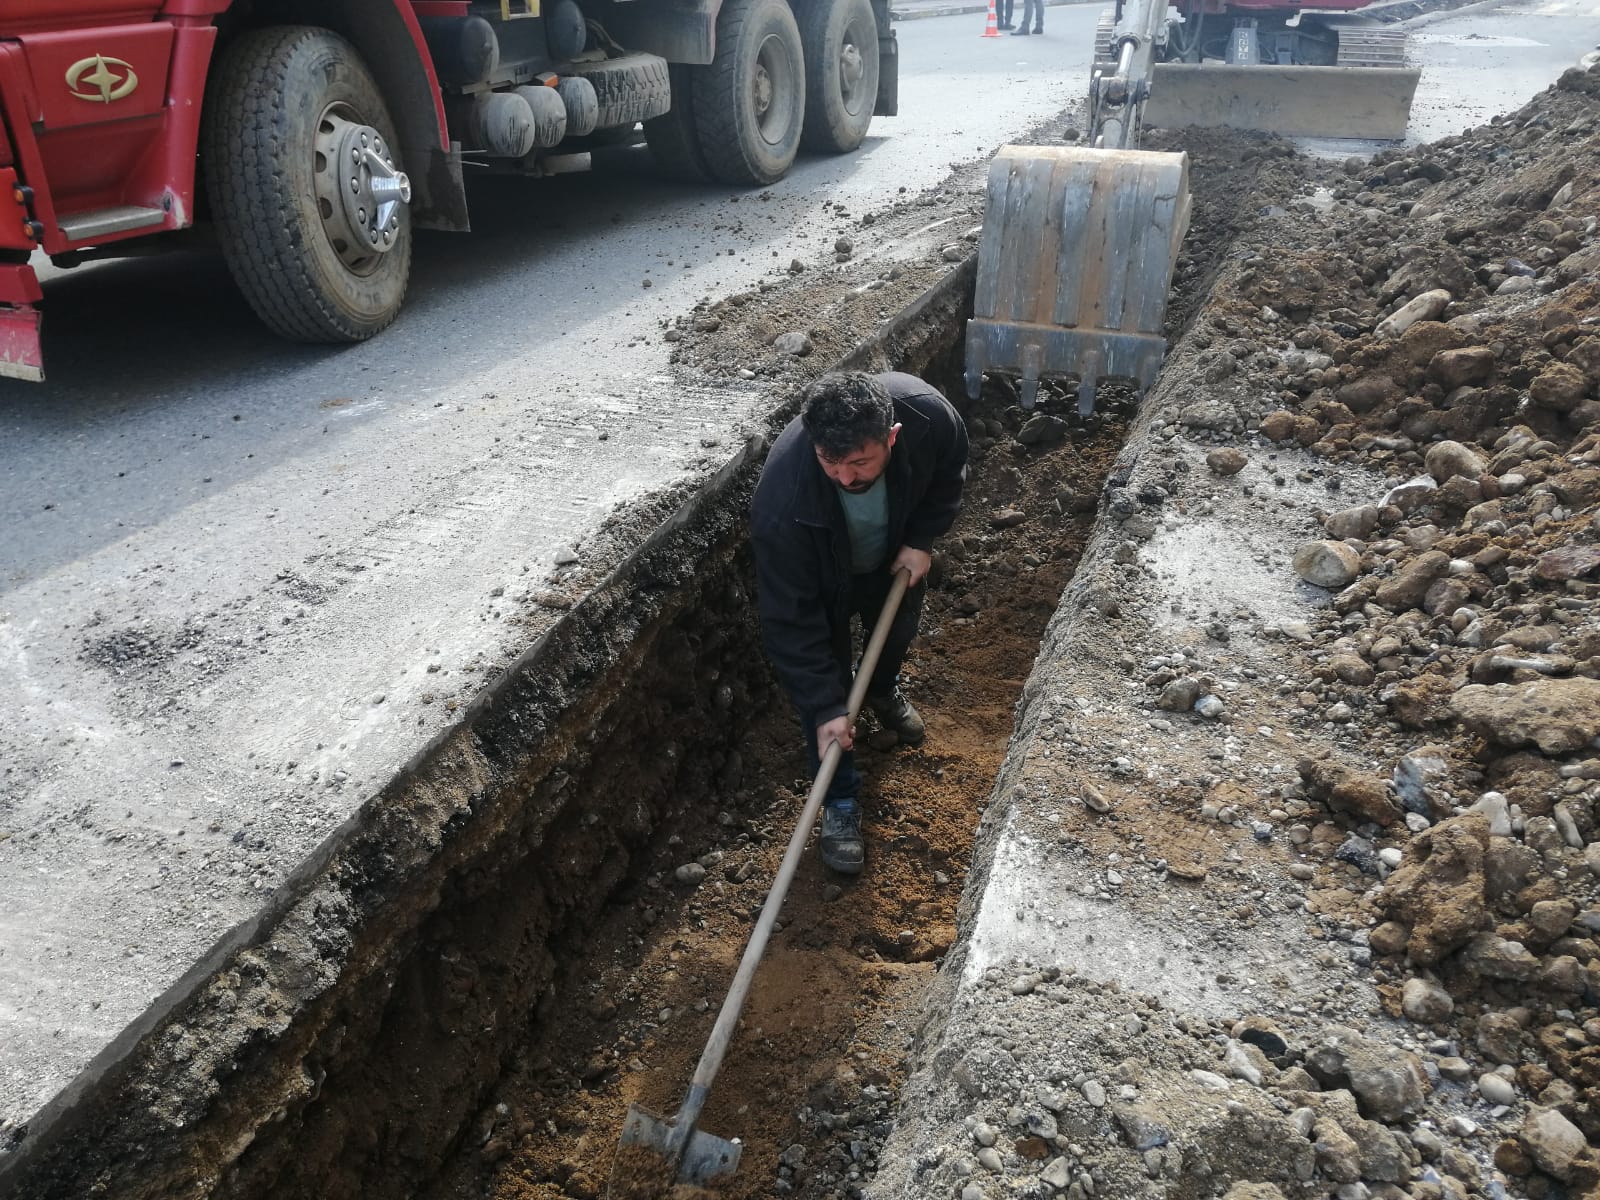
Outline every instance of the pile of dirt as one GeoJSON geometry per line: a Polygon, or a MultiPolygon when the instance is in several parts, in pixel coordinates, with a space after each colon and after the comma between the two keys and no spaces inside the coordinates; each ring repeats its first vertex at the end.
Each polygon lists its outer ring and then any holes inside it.
{"type": "MultiPolygon", "coordinates": [[[[1600,1182],[1600,925],[1600,740],[1600,110],[1600,72],[1574,70],[1519,112],[1435,145],[1346,164],[1346,179],[1321,194],[1297,198],[1242,239],[1177,366],[1201,383],[1178,417],[1189,437],[1281,449],[1272,473],[1339,488],[1343,467],[1371,472],[1367,497],[1328,490],[1313,539],[1295,555],[1294,570],[1329,596],[1323,618],[1285,633],[1302,649],[1280,692],[1293,702],[1296,735],[1338,750],[1300,763],[1297,797],[1324,820],[1300,846],[1315,868],[1309,908],[1366,927],[1374,978],[1388,1012],[1425,1029],[1432,1083],[1463,1083],[1482,1106],[1466,1133],[1489,1163],[1459,1162],[1446,1173],[1355,1177],[1408,1186],[1405,1194],[1574,1195],[1600,1182]]],[[[1208,687],[1180,666],[1147,682],[1186,711],[1208,687]]],[[[1218,475],[1239,469],[1219,451],[1212,459],[1218,475]]]]}
{"type": "Polygon", "coordinates": [[[1048,890],[1027,903],[983,904],[996,926],[1015,918],[1015,939],[957,945],[964,982],[945,982],[920,1034],[927,1045],[873,1196],[1066,1197],[1395,1200],[1574,1197],[1600,1191],[1600,840],[1600,707],[1600,504],[1597,401],[1600,161],[1595,73],[1572,73],[1520,112],[1438,145],[1333,167],[1281,158],[1270,143],[1217,135],[1213,158],[1269,165],[1233,196],[1232,241],[1186,245],[1189,277],[1215,272],[1215,287],[1176,316],[1190,322],[1108,487],[1105,524],[1042,654],[1003,779],[1010,841],[1032,845],[1048,890]]]}
{"type": "MultiPolygon", "coordinates": [[[[985,158],[958,164],[940,186],[864,213],[837,212],[841,222],[832,264],[794,262],[777,266],[756,289],[702,302],[664,324],[664,338],[676,344],[671,361],[713,377],[802,379],[826,369],[860,342],[863,336],[927,289],[956,264],[975,255],[982,228],[989,161],[985,158]]],[[[1336,166],[1297,154],[1292,144],[1275,136],[1224,130],[1151,131],[1147,149],[1187,151],[1191,165],[1192,225],[1198,235],[1187,239],[1177,260],[1166,328],[1173,339],[1182,333],[1205,298],[1237,234],[1312,181],[1335,181],[1336,166]]],[[[1050,146],[1078,137],[1083,112],[1076,106],[1016,140],[1022,144],[1050,146]]]]}

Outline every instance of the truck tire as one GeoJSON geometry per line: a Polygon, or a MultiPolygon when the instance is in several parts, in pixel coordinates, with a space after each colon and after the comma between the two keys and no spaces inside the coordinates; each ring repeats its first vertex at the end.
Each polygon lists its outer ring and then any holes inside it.
{"type": "Polygon", "coordinates": [[[405,297],[412,255],[409,181],[403,176],[394,125],[376,85],[353,45],[329,30],[307,26],[274,26],[245,32],[225,50],[211,72],[202,145],[207,193],[229,271],[251,307],[269,328],[292,341],[348,343],[369,339],[393,322],[405,297]],[[366,155],[369,146],[374,156],[356,169],[359,197],[387,196],[361,209],[368,226],[330,198],[344,194],[330,169],[346,149],[356,156],[366,155]]]}
{"type": "Polygon", "coordinates": [[[671,63],[669,70],[671,85],[671,109],[665,114],[644,123],[647,143],[652,156],[663,174],[680,181],[696,183],[708,181],[712,175],[701,151],[693,117],[693,74],[706,68],[671,63]]]}
{"type": "Polygon", "coordinates": [[[805,59],[806,107],[801,143],[806,150],[822,153],[846,153],[859,147],[866,135],[876,105],[880,64],[877,22],[868,0],[813,0],[801,13],[800,30],[805,59]]]}
{"type": "Polygon", "coordinates": [[[598,112],[595,129],[603,129],[618,126],[629,126],[665,114],[671,107],[671,89],[667,61],[655,55],[636,53],[596,62],[575,63],[566,71],[570,75],[587,79],[595,90],[598,112]]]}
{"type": "Polygon", "coordinates": [[[736,185],[768,185],[782,178],[796,157],[806,108],[804,53],[794,16],[785,0],[726,0],[717,17],[715,58],[712,63],[694,74],[692,113],[701,150],[713,178],[736,185]]]}

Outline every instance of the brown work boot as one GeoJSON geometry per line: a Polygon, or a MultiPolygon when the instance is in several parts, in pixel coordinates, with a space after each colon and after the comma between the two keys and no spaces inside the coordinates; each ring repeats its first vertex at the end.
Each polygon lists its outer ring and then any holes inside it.
{"type": "Polygon", "coordinates": [[[902,744],[913,747],[920,746],[926,737],[924,721],[898,688],[887,697],[868,697],[867,702],[881,728],[895,733],[902,744]]]}

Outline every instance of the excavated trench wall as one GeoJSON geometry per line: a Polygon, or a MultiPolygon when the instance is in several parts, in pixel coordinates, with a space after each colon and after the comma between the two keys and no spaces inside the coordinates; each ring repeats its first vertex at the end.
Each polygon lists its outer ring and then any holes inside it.
{"type": "MultiPolygon", "coordinates": [[[[42,1200],[314,1196],[320,1199],[409,1197],[466,1136],[513,1048],[535,1027],[558,965],[584,957],[586,932],[647,847],[686,809],[739,785],[741,739],[748,715],[780,701],[758,647],[743,516],[768,440],[756,437],[646,539],[353,819],[334,833],[257,918],[222,941],[43,1112],[0,1166],[0,1195],[42,1200]]],[[[968,261],[860,346],[841,366],[923,372],[956,344],[970,300],[974,264],[968,261]]],[[[792,397],[770,420],[769,438],[793,412],[792,397]]]]}

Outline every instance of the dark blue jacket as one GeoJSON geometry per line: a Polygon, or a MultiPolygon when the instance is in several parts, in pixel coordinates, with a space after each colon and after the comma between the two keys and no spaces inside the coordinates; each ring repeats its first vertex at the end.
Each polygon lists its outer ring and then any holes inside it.
{"type": "MultiPolygon", "coordinates": [[[[820,724],[847,712],[848,677],[841,665],[851,660],[848,636],[851,584],[850,542],[836,486],[823,471],[798,416],[784,429],[771,450],[752,500],[752,527],[763,643],[776,673],[798,708],[820,724]]],[[[890,373],[877,376],[894,402],[894,420],[901,425],[887,466],[889,546],[893,555],[903,545],[930,552],[934,540],[950,530],[958,513],[966,471],[968,440],[964,423],[949,402],[934,388],[910,374],[890,373]]]]}

